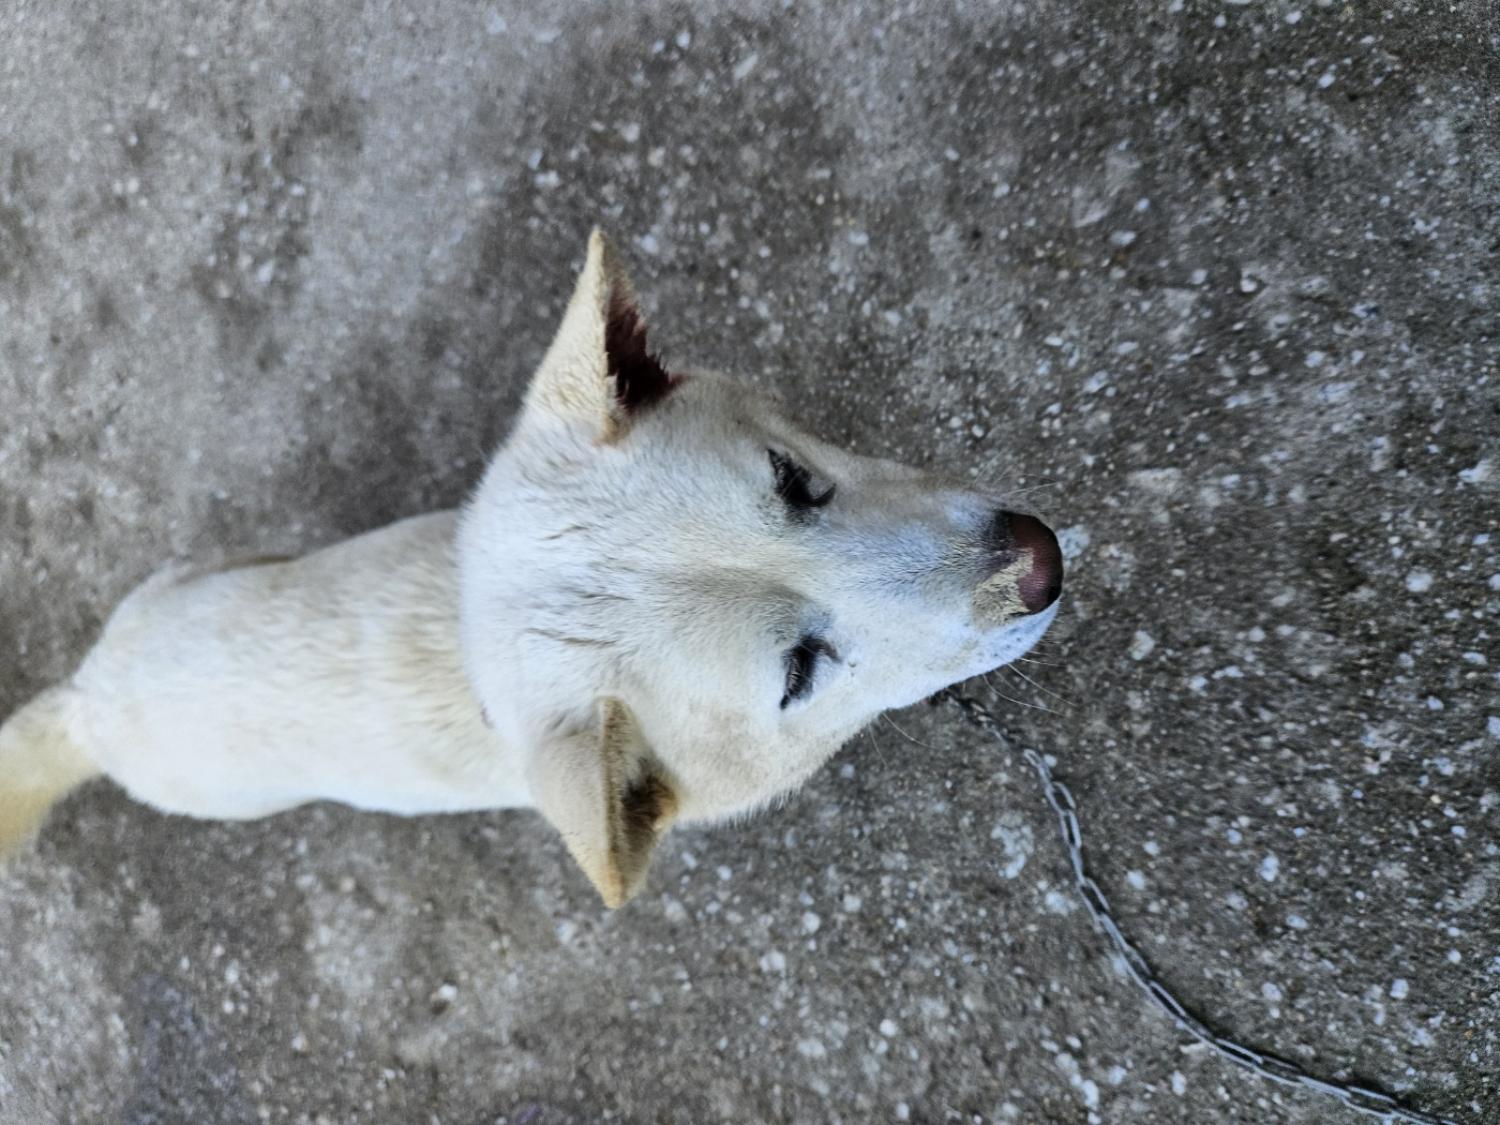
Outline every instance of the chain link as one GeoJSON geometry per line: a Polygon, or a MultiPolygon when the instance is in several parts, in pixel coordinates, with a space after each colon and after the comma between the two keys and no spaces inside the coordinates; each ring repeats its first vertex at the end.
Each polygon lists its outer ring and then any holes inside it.
{"type": "MultiPolygon", "coordinates": [[[[1351,1083],[1341,1083],[1317,1077],[1290,1060],[1254,1050],[1234,1040],[1217,1034],[1188,1010],[1153,972],[1145,957],[1119,927],[1105,895],[1087,869],[1076,803],[1068,787],[1054,777],[1044,758],[1034,749],[1026,748],[1021,756],[1034,770],[1057,819],[1072,868],[1076,888],[1096,927],[1105,933],[1135,984],[1178,1028],[1226,1060],[1278,1084],[1311,1091],[1336,1099],[1352,1111],[1381,1121],[1434,1125],[1459,1125],[1456,1121],[1402,1106],[1395,1098],[1375,1088],[1351,1083]]],[[[995,715],[977,700],[948,688],[937,696],[957,706],[969,722],[1004,744],[1009,743],[995,715]]]]}

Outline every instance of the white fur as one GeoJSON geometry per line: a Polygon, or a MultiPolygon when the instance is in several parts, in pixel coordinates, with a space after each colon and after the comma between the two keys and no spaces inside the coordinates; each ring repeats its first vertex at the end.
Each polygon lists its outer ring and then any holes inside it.
{"type": "MultiPolygon", "coordinates": [[[[979,557],[995,499],[895,464],[845,454],[799,431],[768,398],[714,374],[686,376],[661,400],[632,413],[614,397],[605,327],[634,297],[607,244],[596,233],[577,291],[513,431],[466,509],[410,519],[302,558],[201,573],[169,568],[122,602],[48,721],[55,753],[5,727],[20,757],[87,761],[142,800],[169,812],[216,818],[253,818],[319,799],[408,814],[539,804],[611,905],[638,887],[654,838],[676,818],[707,819],[752,809],[795,787],[875,715],[1018,657],[1044,633],[1057,607],[1025,617],[1016,599],[987,597],[979,557]],[[806,521],[791,520],[774,491],[768,450],[791,454],[838,489],[835,500],[806,521]],[[787,649],[809,632],[828,640],[838,657],[822,661],[812,693],[783,707],[787,649]]],[[[90,770],[60,770],[58,795],[90,770]]]]}
{"type": "Polygon", "coordinates": [[[459,651],[452,512],[411,518],[293,561],[269,563],[193,576],[171,571],[151,579],[122,603],[74,679],[79,695],[70,732],[100,768],[137,798],[166,811],[226,819],[259,817],[319,798],[410,815],[530,804],[518,754],[487,729],[463,675],[459,651]]]}

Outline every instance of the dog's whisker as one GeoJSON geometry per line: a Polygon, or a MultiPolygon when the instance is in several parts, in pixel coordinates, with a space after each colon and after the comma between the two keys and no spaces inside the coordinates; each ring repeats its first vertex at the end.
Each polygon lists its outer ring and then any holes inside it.
{"type": "Polygon", "coordinates": [[[996,495],[1015,497],[1024,496],[1043,490],[1060,488],[1063,482],[1047,481],[1024,485],[1006,483],[1003,479],[981,479],[975,481],[975,485],[985,491],[996,495]]]}
{"type": "Polygon", "coordinates": [[[1060,717],[1060,713],[1041,704],[1029,702],[1013,698],[1001,691],[990,674],[986,673],[983,678],[995,694],[1005,701],[1018,706],[1041,711],[1047,714],[1060,717]]]}
{"type": "Polygon", "coordinates": [[[1040,684],[1013,666],[1009,666],[1007,670],[1035,688],[1050,696],[1066,707],[1072,707],[1072,701],[1052,690],[1040,684]]]}
{"type": "Polygon", "coordinates": [[[1016,497],[1026,497],[1042,491],[1061,487],[1060,482],[1042,482],[1036,484],[1009,488],[1005,490],[1005,495],[1016,497]]]}
{"type": "Polygon", "coordinates": [[[882,713],[881,718],[886,722],[904,738],[908,741],[917,746],[926,750],[936,752],[936,748],[917,739],[905,731],[890,718],[888,714],[882,713]]]}
{"type": "Polygon", "coordinates": [[[875,749],[877,758],[884,764],[890,760],[891,754],[878,739],[875,735],[875,729],[873,724],[864,729],[863,733],[869,738],[870,742],[875,749]]]}
{"type": "Polygon", "coordinates": [[[1023,662],[1051,668],[1055,668],[1064,666],[1059,662],[1042,660],[1027,656],[1017,656],[1013,662],[1023,662]]]}

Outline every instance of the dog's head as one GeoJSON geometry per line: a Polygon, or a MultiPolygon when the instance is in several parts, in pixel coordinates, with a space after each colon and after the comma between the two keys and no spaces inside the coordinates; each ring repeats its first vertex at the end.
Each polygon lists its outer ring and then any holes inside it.
{"type": "Polygon", "coordinates": [[[1063,570],[1056,538],[1037,518],[1004,510],[994,498],[898,464],[844,453],[801,431],[768,396],[716,375],[669,373],[647,349],[644,323],[623,269],[598,231],[561,327],[529,389],[520,418],[463,514],[458,546],[463,644],[468,671],[487,716],[506,740],[524,749],[535,800],[610,906],[637,890],[657,836],[675,819],[712,819],[756,808],[799,785],[842,744],[878,714],[1015,659],[1038,641],[1055,614],[1063,570]]]}

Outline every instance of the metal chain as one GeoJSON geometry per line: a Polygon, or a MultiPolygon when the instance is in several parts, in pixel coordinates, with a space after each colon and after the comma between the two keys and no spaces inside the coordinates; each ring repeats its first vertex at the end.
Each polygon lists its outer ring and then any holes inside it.
{"type": "MultiPolygon", "coordinates": [[[[1403,1107],[1393,1096],[1372,1087],[1318,1078],[1290,1060],[1252,1048],[1219,1034],[1192,1014],[1154,973],[1145,958],[1117,924],[1104,893],[1086,868],[1076,802],[1066,785],[1056,780],[1043,757],[1034,749],[1024,749],[1023,758],[1034,769],[1054,812],[1070,859],[1076,888],[1097,928],[1101,929],[1122,959],[1132,979],[1158,1009],[1165,1013],[1179,1028],[1223,1058],[1270,1081],[1332,1097],[1352,1111],[1378,1120],[1426,1125],[1459,1125],[1454,1120],[1403,1107]]],[[[948,689],[933,697],[954,703],[971,723],[1006,745],[1006,736],[994,714],[976,699],[948,689]]]]}

